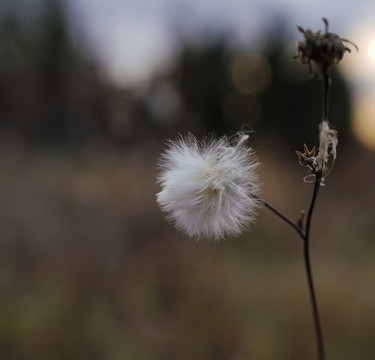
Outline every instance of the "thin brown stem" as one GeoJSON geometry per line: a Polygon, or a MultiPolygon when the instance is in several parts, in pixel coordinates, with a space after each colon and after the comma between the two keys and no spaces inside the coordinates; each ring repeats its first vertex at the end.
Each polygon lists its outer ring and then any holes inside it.
{"type": "MultiPolygon", "coordinates": [[[[322,170],[318,170],[314,175],[316,177],[314,185],[314,190],[307,217],[305,229],[304,243],[304,257],[310,295],[314,320],[315,329],[318,352],[318,360],[324,360],[325,356],[323,338],[322,329],[319,314],[316,295],[315,292],[311,267],[310,254],[310,232],[312,216],[321,184],[322,176],[322,170]]],[[[331,79],[330,76],[330,67],[327,65],[322,68],[323,82],[323,121],[328,122],[329,98],[329,91],[331,79]]]]}
{"type": "Polygon", "coordinates": [[[252,196],[261,203],[279,217],[296,230],[297,232],[301,237],[302,238],[304,238],[305,235],[303,229],[296,223],[291,220],[286,216],[279,211],[267,202],[264,200],[255,195],[252,196]]]}
{"type": "Polygon", "coordinates": [[[314,189],[312,198],[307,216],[305,231],[304,240],[309,240],[309,236],[312,216],[316,201],[319,191],[321,184],[322,175],[322,171],[318,171],[315,175],[314,189]]]}
{"type": "Polygon", "coordinates": [[[296,223],[291,220],[267,202],[257,196],[253,195],[253,197],[261,203],[297,231],[297,232],[304,241],[304,258],[310,296],[312,308],[318,351],[318,360],[325,360],[323,338],[316,296],[314,286],[311,266],[310,257],[310,241],[309,241],[312,216],[315,206],[320,187],[322,175],[321,170],[315,174],[316,178],[313,194],[307,217],[305,231],[296,223]]]}
{"type": "MultiPolygon", "coordinates": [[[[322,329],[319,314],[316,295],[315,292],[311,267],[310,254],[310,232],[312,216],[321,184],[322,176],[322,170],[319,170],[314,174],[316,178],[315,181],[313,194],[306,221],[304,241],[304,257],[310,295],[314,320],[315,329],[318,352],[318,360],[324,360],[325,356],[323,338],[322,329]]],[[[331,79],[330,76],[330,69],[328,65],[322,67],[323,83],[323,121],[328,122],[329,98],[329,91],[331,79]]]]}
{"type": "MultiPolygon", "coordinates": [[[[312,308],[317,345],[318,357],[319,360],[325,360],[324,344],[321,324],[319,314],[317,299],[314,287],[310,256],[310,236],[311,222],[322,179],[322,170],[314,172],[315,180],[313,193],[305,225],[305,229],[303,229],[302,223],[302,219],[297,223],[294,222],[261,198],[254,196],[254,197],[270,210],[288,224],[293,227],[304,241],[304,259],[312,308]]],[[[325,66],[322,68],[323,80],[323,121],[328,122],[329,98],[330,78],[329,66],[325,66]]]]}
{"type": "Polygon", "coordinates": [[[320,170],[316,175],[316,181],[315,181],[313,194],[307,218],[305,230],[304,243],[304,258],[309,290],[313,314],[318,352],[318,360],[325,360],[323,337],[317,302],[314,286],[311,266],[310,257],[310,232],[311,220],[319,190],[321,181],[322,174],[320,170]]]}

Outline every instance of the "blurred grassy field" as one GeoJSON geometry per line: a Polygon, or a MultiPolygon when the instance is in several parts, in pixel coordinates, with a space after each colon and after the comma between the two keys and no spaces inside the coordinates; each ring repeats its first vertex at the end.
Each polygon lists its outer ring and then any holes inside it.
{"type": "MultiPolygon", "coordinates": [[[[0,359],[19,360],[33,359],[184,360],[308,360],[316,359],[314,332],[302,256],[302,243],[294,231],[265,209],[260,210],[258,225],[241,237],[217,244],[191,241],[175,231],[154,203],[158,187],[155,183],[156,162],[160,152],[160,144],[150,144],[128,152],[112,150],[100,154],[90,151],[77,154],[42,153],[31,155],[1,152],[0,169],[0,359]]],[[[360,148],[340,148],[337,163],[319,197],[312,227],[312,259],[328,360],[375,359],[375,240],[375,186],[374,155],[360,148]]],[[[261,171],[264,198],[292,217],[297,219],[300,211],[308,206],[313,185],[304,183],[305,170],[299,167],[293,153],[280,151],[276,145],[260,145],[258,151],[261,161],[266,164],[261,171]]]]}

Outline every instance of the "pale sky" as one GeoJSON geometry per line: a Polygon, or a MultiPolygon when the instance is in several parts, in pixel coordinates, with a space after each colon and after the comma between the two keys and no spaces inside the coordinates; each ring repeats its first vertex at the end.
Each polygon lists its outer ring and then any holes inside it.
{"type": "MultiPolygon", "coordinates": [[[[317,0],[313,1],[281,0],[91,0],[69,0],[70,8],[79,29],[84,31],[91,46],[110,74],[121,83],[122,77],[132,81],[147,76],[156,68],[169,59],[174,50],[176,31],[196,33],[203,29],[214,31],[226,30],[231,32],[236,39],[245,42],[255,38],[273,22],[275,14],[280,14],[286,19],[291,31],[295,31],[297,25],[315,30],[324,28],[321,19],[325,15],[330,21],[330,30],[351,39],[361,26],[368,26],[375,35],[375,28],[372,24],[375,17],[375,1],[366,0],[352,1],[337,1],[317,0]]],[[[296,32],[296,40],[301,36],[296,32]]]]}

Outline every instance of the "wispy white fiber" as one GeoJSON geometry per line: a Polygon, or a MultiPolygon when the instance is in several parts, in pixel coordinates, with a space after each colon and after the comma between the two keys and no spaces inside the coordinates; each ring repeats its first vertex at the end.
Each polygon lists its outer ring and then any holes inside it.
{"type": "Polygon", "coordinates": [[[318,165],[318,169],[323,171],[323,175],[331,170],[328,167],[329,158],[332,157],[332,162],[331,167],[332,167],[336,158],[337,154],[336,150],[338,142],[337,131],[330,128],[328,121],[323,121],[320,125],[320,132],[319,137],[320,139],[319,152],[316,159],[318,165]]]}
{"type": "Polygon", "coordinates": [[[260,165],[252,149],[245,146],[247,135],[240,134],[232,138],[207,139],[199,142],[193,135],[174,141],[170,141],[160,160],[160,172],[158,179],[162,189],[157,195],[157,201],[163,211],[167,212],[169,218],[178,229],[195,238],[205,238],[219,240],[227,236],[239,235],[246,228],[255,221],[255,211],[259,203],[253,196],[259,192],[259,187],[257,171],[260,165]]]}

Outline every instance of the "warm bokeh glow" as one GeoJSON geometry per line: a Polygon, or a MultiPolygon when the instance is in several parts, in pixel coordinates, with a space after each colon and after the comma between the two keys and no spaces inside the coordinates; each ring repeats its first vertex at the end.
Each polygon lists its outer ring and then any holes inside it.
{"type": "Polygon", "coordinates": [[[356,94],[354,104],[354,115],[352,121],[352,128],[355,135],[360,142],[367,147],[375,150],[375,27],[366,26],[358,29],[348,36],[349,39],[354,41],[358,46],[359,50],[358,54],[348,43],[348,45],[352,50],[352,54],[346,54],[342,64],[346,75],[352,84],[356,94]]]}
{"type": "Polygon", "coordinates": [[[375,38],[373,38],[369,43],[367,48],[369,57],[370,57],[371,61],[375,64],[375,38]]]}
{"type": "Polygon", "coordinates": [[[339,66],[345,71],[346,75],[356,87],[362,83],[368,82],[373,79],[375,79],[375,28],[366,28],[357,30],[348,35],[348,38],[354,42],[358,46],[359,50],[358,53],[350,43],[344,43],[351,50],[351,54],[346,53],[342,62],[339,66]]]}
{"type": "Polygon", "coordinates": [[[232,80],[237,90],[241,93],[249,95],[257,95],[267,88],[271,80],[272,73],[271,68],[267,60],[259,54],[247,54],[238,58],[234,63],[232,69],[232,80]]]}
{"type": "Polygon", "coordinates": [[[375,92],[371,95],[363,96],[357,98],[355,102],[355,108],[353,120],[352,125],[353,131],[356,136],[361,143],[367,147],[371,149],[375,150],[375,92]]]}

